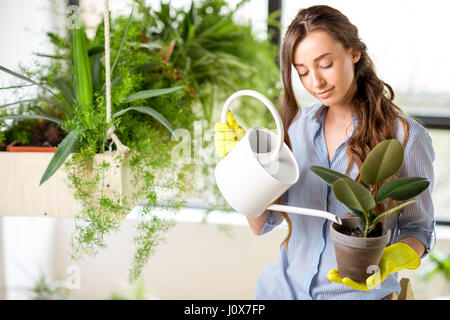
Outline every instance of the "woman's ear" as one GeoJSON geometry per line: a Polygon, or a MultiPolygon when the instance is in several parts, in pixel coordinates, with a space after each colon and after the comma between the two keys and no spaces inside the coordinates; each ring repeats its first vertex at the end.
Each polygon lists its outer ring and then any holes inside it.
{"type": "Polygon", "coordinates": [[[357,63],[360,59],[361,55],[361,52],[353,49],[351,49],[352,60],[353,64],[357,63]]]}

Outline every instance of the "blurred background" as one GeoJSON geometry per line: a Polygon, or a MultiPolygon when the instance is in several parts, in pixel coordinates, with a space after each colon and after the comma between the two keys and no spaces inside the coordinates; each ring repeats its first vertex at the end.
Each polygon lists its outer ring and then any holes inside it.
{"type": "MultiPolygon", "coordinates": [[[[132,237],[139,205],[127,216],[120,230],[106,237],[107,247],[94,257],[87,257],[75,262],[70,259],[70,242],[75,226],[72,218],[22,217],[6,212],[0,214],[0,299],[253,299],[254,282],[263,268],[277,259],[280,245],[286,234],[286,228],[284,224],[262,237],[257,237],[252,234],[244,217],[236,213],[218,210],[208,202],[197,197],[190,200],[173,219],[176,223],[145,266],[139,280],[132,284],[128,281],[127,272],[133,253],[132,237]]],[[[436,221],[436,231],[432,254],[423,259],[420,269],[401,273],[400,277],[410,277],[416,299],[441,299],[450,297],[450,171],[450,60],[448,55],[450,44],[446,31],[450,29],[450,21],[446,16],[450,7],[446,0],[412,0],[407,2],[382,0],[376,1],[339,0],[327,1],[251,0],[242,2],[233,17],[236,24],[250,25],[255,39],[270,42],[277,47],[286,27],[299,9],[318,4],[328,4],[342,11],[357,27],[375,64],[380,78],[392,86],[396,94],[395,103],[422,122],[430,132],[436,154],[433,196],[436,221]]],[[[0,5],[0,38],[2,42],[0,53],[0,65],[12,70],[37,65],[38,53],[53,54],[56,45],[48,40],[46,32],[65,33],[69,5],[79,5],[88,38],[93,38],[103,15],[103,1],[1,0],[0,5]]],[[[111,0],[110,5],[111,16],[128,16],[131,8],[130,1],[111,0]]],[[[304,90],[297,77],[293,83],[300,105],[307,106],[317,102],[304,90]]],[[[267,94],[277,99],[281,87],[276,73],[261,65],[259,77],[273,77],[274,88],[267,94]]],[[[172,8],[187,12],[191,7],[191,1],[162,1],[172,8]]],[[[8,73],[0,73],[0,88],[11,86],[13,78],[8,73]]],[[[13,99],[11,91],[0,89],[0,104],[6,104],[13,99]]],[[[237,113],[248,127],[254,125],[251,114],[237,113]]],[[[209,123],[217,122],[221,99],[210,115],[209,123]]],[[[143,1],[153,10],[162,10],[160,1],[143,1]]],[[[234,9],[240,2],[235,0],[221,1],[234,9]]],[[[264,125],[271,117],[254,120],[264,125]]],[[[23,89],[22,94],[36,90],[31,87],[23,89]]],[[[226,96],[232,93],[228,87],[221,95],[226,96]]],[[[170,215],[161,210],[160,215],[170,215]]]]}

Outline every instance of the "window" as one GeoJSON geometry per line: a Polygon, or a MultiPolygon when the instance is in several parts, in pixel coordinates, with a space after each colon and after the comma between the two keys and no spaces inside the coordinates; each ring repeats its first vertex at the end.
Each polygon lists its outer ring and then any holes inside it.
{"type": "MultiPolygon", "coordinates": [[[[341,11],[358,28],[360,37],[367,47],[379,77],[392,86],[395,93],[394,102],[409,114],[416,116],[433,116],[450,117],[450,83],[448,76],[450,69],[450,61],[449,57],[450,45],[446,31],[450,29],[450,21],[447,17],[450,7],[448,1],[435,1],[428,3],[417,0],[412,0],[407,3],[400,1],[381,0],[374,2],[350,0],[316,1],[283,1],[281,22],[283,26],[282,35],[299,10],[313,5],[324,4],[329,5],[341,11]]],[[[429,129],[436,155],[435,164],[435,182],[433,193],[436,219],[450,221],[450,181],[448,177],[450,173],[450,130],[429,129]]],[[[298,76],[293,76],[293,82],[297,97],[301,106],[307,106],[319,102],[302,87],[298,76]]]]}

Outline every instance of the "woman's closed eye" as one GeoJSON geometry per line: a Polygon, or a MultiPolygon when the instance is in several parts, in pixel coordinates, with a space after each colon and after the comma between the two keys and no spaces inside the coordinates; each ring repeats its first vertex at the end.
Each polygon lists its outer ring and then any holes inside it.
{"type": "MultiPolygon", "coordinates": [[[[331,62],[331,63],[325,66],[319,66],[319,68],[326,69],[331,68],[333,66],[333,62],[331,62]]],[[[307,72],[303,72],[305,73],[299,73],[299,75],[300,77],[305,76],[309,73],[307,72]]]]}
{"type": "Polygon", "coordinates": [[[326,66],[319,66],[320,68],[327,69],[333,66],[333,62],[332,62],[326,66]]]}

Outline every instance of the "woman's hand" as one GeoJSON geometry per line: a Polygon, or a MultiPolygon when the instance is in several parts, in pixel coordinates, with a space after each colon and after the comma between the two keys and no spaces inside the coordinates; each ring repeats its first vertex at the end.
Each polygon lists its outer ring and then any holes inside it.
{"type": "Polygon", "coordinates": [[[327,277],[330,281],[346,285],[356,290],[361,290],[366,291],[375,287],[387,278],[387,275],[406,269],[414,270],[420,266],[420,258],[416,252],[408,245],[399,241],[398,243],[392,245],[385,248],[379,265],[379,271],[370,276],[366,279],[366,283],[358,283],[349,278],[341,278],[337,269],[330,270],[327,277]]]}
{"type": "Polygon", "coordinates": [[[245,134],[245,130],[238,124],[233,115],[230,109],[227,114],[226,124],[219,122],[215,123],[215,134],[214,138],[215,144],[215,150],[219,156],[224,157],[227,153],[233,149],[238,142],[245,134]]]}

